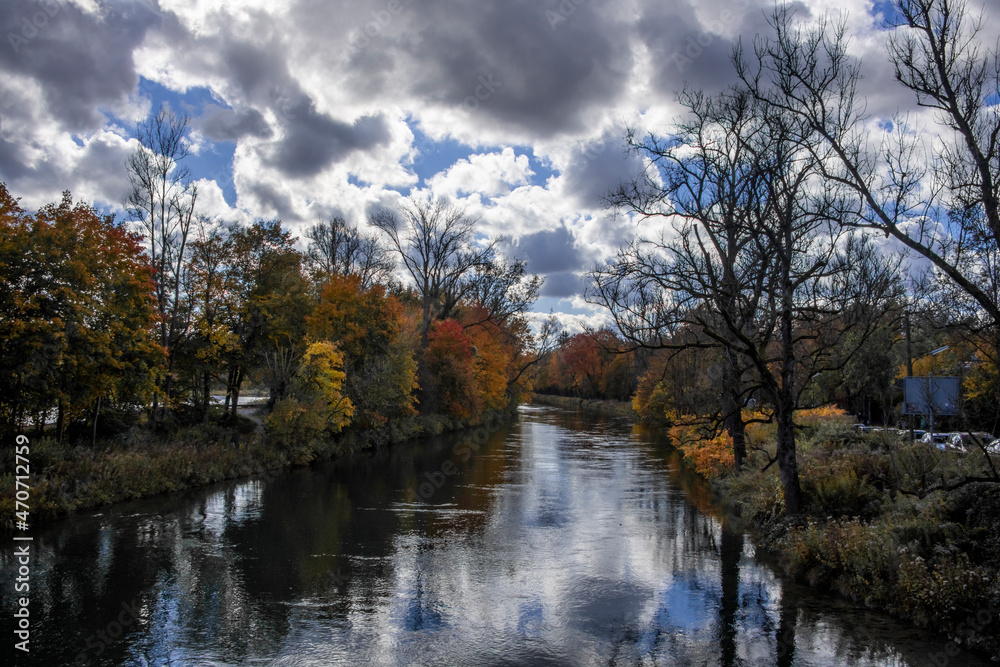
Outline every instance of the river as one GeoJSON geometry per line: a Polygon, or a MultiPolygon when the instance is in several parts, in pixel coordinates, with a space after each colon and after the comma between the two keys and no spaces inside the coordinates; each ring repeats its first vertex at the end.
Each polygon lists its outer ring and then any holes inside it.
{"type": "MultiPolygon", "coordinates": [[[[726,527],[703,482],[685,470],[674,450],[626,421],[550,407],[524,406],[514,424],[410,443],[367,456],[135,502],[62,520],[32,531],[30,655],[19,655],[16,664],[59,665],[433,665],[856,665],[989,665],[922,631],[786,581],[756,558],[750,540],[726,527]]],[[[10,547],[2,554],[2,613],[11,627],[15,567],[10,547]]],[[[4,654],[16,654],[9,631],[4,654]]]]}

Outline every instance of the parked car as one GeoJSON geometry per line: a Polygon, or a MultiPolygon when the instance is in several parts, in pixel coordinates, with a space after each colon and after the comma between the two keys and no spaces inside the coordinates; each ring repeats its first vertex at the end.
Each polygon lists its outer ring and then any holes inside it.
{"type": "Polygon", "coordinates": [[[952,434],[949,443],[949,447],[965,451],[973,451],[978,449],[977,441],[986,447],[990,453],[1000,453],[995,437],[989,433],[981,432],[957,432],[952,434]],[[997,452],[991,451],[991,448],[999,450],[997,452]]]}
{"type": "Polygon", "coordinates": [[[918,441],[924,444],[932,445],[943,451],[951,449],[950,443],[953,433],[925,433],[918,441]]]}

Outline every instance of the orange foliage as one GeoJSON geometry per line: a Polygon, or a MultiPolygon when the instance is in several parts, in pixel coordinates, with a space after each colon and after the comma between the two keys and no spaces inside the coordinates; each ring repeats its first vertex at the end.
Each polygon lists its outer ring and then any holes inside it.
{"type": "Polygon", "coordinates": [[[431,375],[430,384],[426,389],[446,413],[456,417],[465,418],[479,417],[483,406],[482,397],[477,387],[474,363],[474,348],[471,340],[465,334],[461,325],[455,320],[448,319],[433,323],[428,336],[428,344],[424,354],[426,366],[431,375]]]}
{"type": "Polygon", "coordinates": [[[375,285],[366,290],[361,290],[361,278],[355,275],[341,276],[332,274],[323,288],[320,299],[311,316],[306,318],[310,333],[316,340],[330,340],[337,341],[342,352],[351,360],[356,360],[367,354],[384,352],[399,335],[402,327],[402,307],[395,297],[386,295],[384,287],[375,285]]]}
{"type": "Polygon", "coordinates": [[[714,435],[702,424],[676,424],[669,429],[673,444],[684,453],[685,457],[698,473],[709,478],[720,476],[733,469],[735,462],[732,439],[726,431],[714,435]]]}

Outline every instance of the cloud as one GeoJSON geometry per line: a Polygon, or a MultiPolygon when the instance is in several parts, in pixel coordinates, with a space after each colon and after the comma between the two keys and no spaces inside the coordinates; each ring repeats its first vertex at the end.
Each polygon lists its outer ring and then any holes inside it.
{"type": "Polygon", "coordinates": [[[580,206],[586,208],[603,208],[604,199],[612,189],[622,183],[634,180],[643,170],[642,158],[633,153],[627,153],[623,138],[626,131],[622,128],[616,133],[610,132],[597,140],[583,143],[576,147],[562,172],[565,178],[563,189],[564,193],[575,198],[580,206]]]}
{"type": "Polygon", "coordinates": [[[577,274],[570,272],[561,272],[546,275],[542,290],[541,291],[541,296],[563,298],[570,297],[580,292],[581,286],[581,280],[577,274]]]}
{"type": "MultiPolygon", "coordinates": [[[[530,270],[547,276],[547,299],[580,294],[579,274],[651,224],[612,218],[601,202],[608,190],[642,169],[642,160],[623,151],[626,125],[665,136],[679,110],[674,95],[685,86],[717,91],[736,79],[729,59],[734,41],[772,33],[765,20],[773,5],[763,0],[513,0],[458,3],[448,0],[285,1],[162,0],[8,0],[0,4],[0,22],[19,38],[0,45],[0,175],[30,205],[56,199],[63,188],[114,207],[125,186],[123,160],[133,144],[121,128],[161,102],[166,88],[175,109],[188,104],[203,151],[188,166],[216,157],[207,170],[223,185],[231,176],[240,217],[279,217],[294,229],[337,212],[359,225],[374,206],[392,206],[417,187],[448,197],[481,219],[481,233],[511,237],[513,254],[528,258],[530,270]],[[414,128],[453,160],[419,161],[414,128]],[[233,142],[232,170],[219,166],[212,142],[233,142]],[[58,8],[38,28],[31,21],[47,8],[58,8]]],[[[819,0],[798,6],[803,21],[814,21],[828,10],[847,10],[853,53],[865,60],[861,88],[874,121],[914,107],[912,97],[892,81],[892,68],[884,56],[885,36],[864,0],[819,0]]],[[[220,215],[236,214],[207,181],[202,188],[205,211],[220,215]]],[[[1000,11],[990,12],[988,26],[1000,24],[1000,11]]]]}
{"type": "Polygon", "coordinates": [[[111,4],[98,13],[87,12],[75,4],[53,0],[39,3],[26,0],[7,0],[0,4],[0,25],[5,26],[6,42],[0,50],[0,71],[30,77],[42,89],[46,110],[68,131],[77,132],[98,130],[106,121],[101,110],[121,105],[138,83],[132,53],[143,41],[148,31],[160,24],[160,15],[148,10],[122,11],[111,4]]]}
{"type": "Polygon", "coordinates": [[[272,130],[261,113],[256,108],[246,108],[239,111],[219,107],[215,105],[209,105],[198,120],[197,125],[206,136],[213,141],[235,141],[245,136],[268,138],[272,135],[272,130]]]}
{"type": "Polygon", "coordinates": [[[548,230],[522,236],[517,243],[517,254],[526,258],[528,263],[527,267],[530,272],[545,274],[564,272],[580,267],[582,259],[580,251],[576,246],[574,237],[571,231],[564,225],[554,230],[548,230]]]}
{"type": "Polygon", "coordinates": [[[509,193],[514,187],[528,184],[533,173],[526,155],[517,156],[512,148],[506,147],[499,153],[475,154],[466,159],[459,160],[445,171],[434,176],[428,184],[436,194],[454,196],[477,193],[490,197],[509,193]]]}
{"type": "Polygon", "coordinates": [[[293,177],[312,176],[345,157],[350,151],[367,150],[388,143],[391,137],[386,119],[381,115],[361,117],[352,124],[339,121],[317,111],[310,100],[304,98],[287,108],[288,121],[282,138],[264,148],[266,162],[276,167],[285,175],[293,177]]]}

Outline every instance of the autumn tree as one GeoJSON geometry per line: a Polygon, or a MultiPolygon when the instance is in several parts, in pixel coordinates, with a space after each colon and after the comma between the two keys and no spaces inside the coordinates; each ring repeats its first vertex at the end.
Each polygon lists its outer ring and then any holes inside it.
{"type": "Polygon", "coordinates": [[[461,324],[451,318],[433,323],[428,336],[428,343],[424,351],[425,364],[428,371],[428,385],[424,392],[426,407],[431,411],[442,411],[454,417],[476,419],[483,409],[483,400],[477,382],[475,364],[476,351],[471,340],[465,333],[461,324]]]}
{"type": "Polygon", "coordinates": [[[158,317],[159,341],[167,353],[167,369],[158,393],[153,395],[153,421],[160,421],[163,415],[158,409],[161,394],[164,408],[170,408],[177,346],[187,331],[189,323],[181,292],[184,280],[185,256],[197,198],[197,188],[191,184],[189,171],[179,164],[189,153],[188,129],[190,118],[178,116],[165,104],[153,117],[137,125],[136,134],[137,146],[126,162],[130,190],[124,203],[127,214],[144,235],[150,264],[153,270],[158,317]]]}
{"type": "Polygon", "coordinates": [[[208,418],[213,384],[220,379],[227,359],[235,354],[238,343],[237,333],[227,324],[236,320],[239,305],[236,301],[236,275],[230,226],[209,223],[201,219],[190,249],[185,291],[189,300],[192,315],[191,334],[187,338],[183,353],[186,369],[190,376],[195,400],[203,420],[208,418]]]}
{"type": "Polygon", "coordinates": [[[322,341],[309,344],[295,370],[286,395],[276,402],[274,410],[265,420],[269,436],[290,452],[294,463],[302,464],[312,461],[316,450],[350,423],[354,410],[352,402],[343,392],[345,377],[343,369],[343,356],[335,344],[328,341],[322,341]]]}
{"type": "Polygon", "coordinates": [[[29,415],[40,425],[49,409],[56,408],[56,437],[64,440],[70,421],[89,422],[93,442],[103,408],[129,409],[144,406],[152,393],[154,376],[162,360],[162,350],[149,335],[155,317],[152,275],[138,238],[85,204],[74,204],[68,192],[59,204],[44,206],[34,217],[23,214],[4,186],[0,185],[0,222],[4,229],[0,252],[0,298],[3,370],[3,414],[8,422],[21,426],[29,415]]]}
{"type": "Polygon", "coordinates": [[[304,351],[305,319],[312,307],[308,284],[301,271],[301,255],[295,248],[295,240],[288,231],[283,229],[279,220],[256,221],[252,226],[234,228],[228,236],[232,247],[227,269],[236,307],[228,314],[227,323],[231,337],[230,352],[226,356],[227,378],[227,405],[236,417],[241,386],[250,372],[261,368],[265,369],[270,390],[270,405],[281,399],[304,351]]]}
{"type": "Polygon", "coordinates": [[[361,429],[374,429],[385,425],[388,420],[413,414],[414,392],[416,388],[416,363],[404,337],[402,304],[379,284],[364,287],[361,275],[330,275],[325,283],[319,300],[307,321],[309,335],[315,340],[335,341],[344,356],[344,367],[347,374],[345,392],[355,406],[354,426],[361,429]]]}
{"type": "Polygon", "coordinates": [[[433,203],[412,199],[402,202],[398,212],[384,209],[371,216],[370,223],[384,233],[412,279],[421,301],[421,348],[428,346],[431,321],[448,318],[457,304],[470,290],[469,277],[474,270],[488,266],[492,262],[499,239],[489,239],[477,245],[475,231],[475,219],[467,215],[465,211],[439,200],[433,203]]]}

